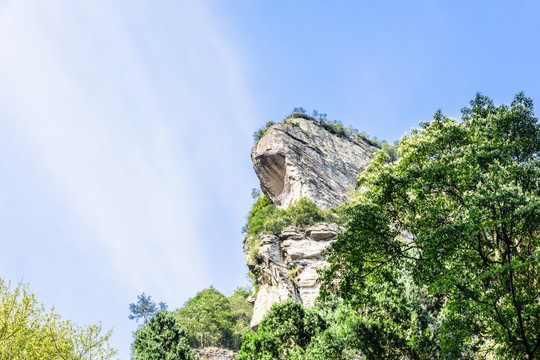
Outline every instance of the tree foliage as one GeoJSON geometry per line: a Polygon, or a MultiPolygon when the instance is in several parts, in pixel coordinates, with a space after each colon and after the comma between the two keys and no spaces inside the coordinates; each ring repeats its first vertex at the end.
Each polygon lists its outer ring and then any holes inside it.
{"type": "MultiPolygon", "coordinates": [[[[385,154],[379,154],[360,178],[361,192],[357,203],[348,210],[350,222],[347,229],[332,246],[327,258],[330,264],[323,277],[326,293],[334,293],[368,312],[378,310],[369,300],[371,286],[389,285],[389,291],[397,291],[388,275],[393,267],[407,267],[416,288],[426,287],[428,296],[437,296],[444,305],[441,313],[442,319],[437,339],[443,358],[463,358],[471,351],[481,358],[491,354],[503,359],[538,359],[540,349],[540,127],[534,115],[532,101],[520,93],[509,106],[495,106],[490,99],[478,94],[469,108],[463,108],[461,121],[448,118],[437,112],[432,122],[424,123],[402,139],[398,147],[400,158],[388,164],[385,154]]],[[[393,323],[382,316],[384,326],[393,323]]]]}
{"type": "Polygon", "coordinates": [[[320,315],[313,310],[305,309],[299,304],[291,300],[278,304],[274,304],[261,322],[256,333],[248,333],[245,337],[242,347],[237,357],[238,360],[267,360],[288,359],[299,356],[306,348],[310,343],[312,338],[326,328],[326,324],[320,315]]]}
{"type": "Polygon", "coordinates": [[[37,302],[33,293],[28,289],[27,285],[21,283],[12,289],[4,280],[0,279],[0,359],[25,359],[100,360],[111,359],[117,351],[110,347],[108,343],[112,330],[102,335],[101,325],[79,326],[68,320],[62,320],[60,316],[52,311],[47,312],[43,306],[37,302]]]}
{"type": "Polygon", "coordinates": [[[199,292],[194,298],[187,301],[182,308],[176,310],[175,316],[181,326],[189,332],[191,346],[199,348],[211,346],[216,346],[236,350],[240,348],[243,335],[250,331],[249,323],[253,312],[252,306],[247,300],[249,292],[243,289],[237,289],[229,299],[212,287],[199,292]]]}
{"type": "Polygon", "coordinates": [[[341,223],[341,217],[342,207],[337,207],[326,210],[319,209],[314,202],[306,198],[302,198],[286,209],[281,209],[275,206],[267,196],[263,195],[256,199],[247,217],[246,225],[243,228],[243,232],[246,233],[246,244],[247,254],[249,258],[253,259],[258,255],[259,238],[262,233],[279,235],[282,230],[288,226],[294,226],[300,229],[304,229],[313,224],[324,221],[329,222],[341,223]]]}
{"type": "Polygon", "coordinates": [[[273,121],[268,121],[264,126],[259,129],[255,131],[253,135],[254,143],[257,143],[265,134],[270,127],[275,124],[273,121]]]}
{"type": "Polygon", "coordinates": [[[181,326],[173,314],[164,310],[160,310],[152,317],[146,325],[136,331],[133,346],[133,355],[136,360],[198,360],[198,355],[190,348],[188,333],[181,326]]]}
{"type": "Polygon", "coordinates": [[[128,318],[133,320],[134,318],[137,323],[140,318],[144,321],[142,325],[146,325],[151,318],[157,311],[162,310],[167,310],[167,305],[161,301],[158,305],[151,299],[151,296],[147,296],[144,292],[137,296],[139,302],[129,304],[130,314],[128,318]]]}

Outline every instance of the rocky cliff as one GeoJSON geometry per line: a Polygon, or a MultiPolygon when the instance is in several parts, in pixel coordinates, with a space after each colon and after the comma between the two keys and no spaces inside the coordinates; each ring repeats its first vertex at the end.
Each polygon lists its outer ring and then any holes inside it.
{"type": "Polygon", "coordinates": [[[371,155],[376,149],[361,138],[346,134],[340,135],[335,134],[325,129],[315,122],[301,118],[288,119],[286,123],[279,123],[272,126],[252,149],[251,156],[262,191],[279,207],[286,208],[302,197],[312,200],[322,209],[332,207],[344,202],[356,185],[356,177],[370,163],[371,155]]]}
{"type": "MultiPolygon", "coordinates": [[[[313,201],[322,210],[344,203],[355,187],[357,175],[367,167],[375,148],[362,139],[348,134],[335,134],[313,121],[297,117],[272,126],[252,149],[251,156],[263,193],[271,199],[276,206],[286,208],[303,197],[313,201]]],[[[316,270],[326,263],[320,254],[335,238],[340,228],[337,224],[319,223],[312,225],[305,229],[298,229],[290,226],[283,229],[279,235],[262,234],[259,239],[258,255],[254,257],[248,255],[248,250],[245,245],[246,259],[250,271],[255,275],[259,290],[255,300],[254,313],[251,323],[252,328],[256,328],[271,305],[291,298],[307,306],[311,306],[319,292],[316,270]]]]}

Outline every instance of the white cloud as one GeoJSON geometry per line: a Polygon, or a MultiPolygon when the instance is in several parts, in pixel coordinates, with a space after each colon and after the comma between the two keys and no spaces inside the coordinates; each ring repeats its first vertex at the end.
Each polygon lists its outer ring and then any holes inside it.
{"type": "Polygon", "coordinates": [[[118,121],[117,114],[104,114],[100,106],[89,101],[76,82],[69,78],[49,51],[43,38],[31,38],[37,33],[26,33],[17,45],[10,47],[10,54],[4,54],[2,68],[17,69],[3,78],[3,83],[8,85],[11,105],[16,111],[15,126],[27,137],[48,176],[53,177],[64,195],[87,226],[95,232],[95,239],[107,250],[113,265],[111,270],[120,274],[124,281],[137,288],[149,288],[151,284],[162,279],[161,287],[166,288],[167,276],[156,276],[156,272],[165,271],[172,272],[177,276],[190,274],[190,282],[197,283],[205,276],[200,261],[201,255],[194,240],[196,230],[193,226],[190,209],[186,204],[197,203],[190,196],[191,181],[181,172],[181,160],[165,148],[176,148],[159,124],[160,113],[157,109],[147,110],[143,116],[156,122],[146,129],[143,144],[140,135],[133,134],[133,130],[118,121]],[[145,270],[144,263],[155,265],[154,274],[145,270]]]}
{"type": "MultiPolygon", "coordinates": [[[[0,4],[0,129],[8,129],[0,138],[10,152],[24,152],[27,163],[0,162],[0,172],[8,174],[10,181],[19,182],[29,173],[44,187],[26,189],[30,196],[39,197],[38,191],[48,191],[55,201],[42,208],[22,209],[20,213],[37,214],[50,213],[71,238],[57,239],[57,233],[29,229],[29,238],[44,242],[72,242],[89,255],[92,268],[47,270],[66,264],[50,256],[76,256],[68,253],[33,258],[29,261],[7,263],[33,266],[33,272],[45,271],[48,275],[74,271],[103,273],[97,279],[109,279],[110,283],[84,290],[85,294],[121,287],[131,296],[144,291],[161,300],[181,305],[182,301],[224,274],[238,269],[240,273],[224,281],[234,282],[229,288],[244,284],[237,281],[244,278],[239,228],[244,213],[242,198],[247,197],[254,178],[249,159],[253,105],[242,72],[242,64],[235,49],[228,43],[212,15],[199,2],[159,3],[132,2],[125,8],[107,1],[77,3],[68,1],[36,2],[20,0],[0,4]],[[17,142],[4,137],[15,134],[17,142]],[[226,223],[231,218],[238,218],[234,224],[226,223]]],[[[70,283],[62,283],[67,279],[48,279],[44,287],[51,287],[59,298],[42,300],[62,307],[55,301],[65,298],[83,311],[93,300],[78,294],[86,284],[78,284],[76,273],[70,283]]],[[[130,337],[125,314],[117,312],[126,306],[126,297],[113,300],[107,318],[121,333],[124,358],[130,337]]],[[[33,226],[29,216],[15,218],[21,227],[33,226]]],[[[14,217],[1,210],[0,223],[6,224],[14,217]]],[[[10,268],[11,274],[28,273],[29,269],[10,268]]],[[[0,207],[13,205],[0,198],[0,207]]],[[[89,316],[90,321],[107,320],[89,316]]],[[[108,294],[95,294],[103,299],[108,294]]]]}
{"type": "Polygon", "coordinates": [[[180,290],[171,288],[171,279],[189,285],[182,291],[191,291],[207,283],[209,269],[205,269],[203,249],[198,231],[201,187],[212,186],[224,202],[230,202],[236,195],[223,193],[225,183],[231,186],[237,181],[234,175],[246,176],[249,169],[240,169],[243,161],[231,160],[239,146],[245,143],[245,128],[250,110],[250,102],[234,52],[217,33],[204,9],[192,4],[183,7],[185,24],[167,24],[192,32],[175,33],[176,44],[151,42],[162,34],[160,29],[138,28],[142,41],[159,53],[147,54],[139,45],[132,25],[138,21],[152,23],[150,10],[139,4],[127,10],[127,15],[105,2],[95,2],[79,5],[69,2],[34,3],[12,1],[0,7],[0,61],[1,101],[6,105],[3,121],[18,132],[32,150],[43,171],[36,175],[50,178],[85,227],[82,231],[91,231],[97,245],[106,251],[111,272],[135,289],[159,289],[161,296],[172,297],[180,290]],[[160,51],[177,59],[162,58],[166,69],[152,68],[160,51]],[[212,161],[221,179],[199,179],[212,173],[208,167],[212,161]],[[166,98],[175,96],[182,99],[178,104],[166,98]],[[171,73],[171,79],[162,78],[164,70],[171,73]],[[221,105],[233,113],[222,114],[221,105]],[[200,58],[217,54],[217,58],[200,58]]]}

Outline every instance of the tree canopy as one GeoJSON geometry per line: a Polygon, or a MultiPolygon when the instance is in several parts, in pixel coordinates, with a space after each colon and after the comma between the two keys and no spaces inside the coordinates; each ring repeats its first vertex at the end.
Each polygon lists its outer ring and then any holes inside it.
{"type": "Polygon", "coordinates": [[[384,276],[394,268],[404,267],[411,273],[411,281],[419,288],[425,286],[428,296],[437,296],[443,307],[438,339],[442,358],[464,358],[470,348],[480,357],[493,354],[502,359],[539,359],[540,346],[540,127],[534,114],[532,100],[519,93],[510,105],[495,106],[490,98],[478,94],[469,107],[463,109],[461,121],[446,117],[438,110],[432,122],[423,123],[402,139],[397,148],[399,159],[388,164],[388,156],[381,151],[359,180],[361,189],[355,204],[348,209],[350,222],[326,255],[330,265],[323,275],[323,292],[338,294],[365,314],[376,311],[370,298],[370,285],[388,283],[384,276]]]}
{"type": "Polygon", "coordinates": [[[188,333],[180,325],[173,314],[164,310],[160,310],[152,317],[146,325],[136,331],[133,346],[133,350],[134,358],[138,360],[197,360],[199,356],[190,348],[188,333]]]}
{"type": "Polygon", "coordinates": [[[158,311],[167,309],[167,305],[162,302],[156,305],[155,301],[151,300],[151,296],[147,295],[143,291],[143,293],[137,296],[139,302],[129,304],[130,314],[128,318],[133,320],[134,318],[137,323],[140,318],[144,321],[142,325],[146,325],[153,315],[158,311]]]}
{"type": "Polygon", "coordinates": [[[182,327],[184,327],[189,333],[191,346],[198,348],[213,346],[217,346],[235,350],[240,348],[242,341],[242,336],[246,333],[250,331],[249,325],[253,311],[252,306],[247,299],[250,293],[247,290],[238,288],[232,296],[228,298],[214,288],[211,287],[200,292],[193,298],[186,302],[183,307],[175,311],[176,318],[182,327]]]}
{"type": "Polygon", "coordinates": [[[236,358],[239,360],[264,360],[289,359],[300,355],[310,343],[312,338],[326,328],[326,323],[316,311],[305,309],[299,304],[291,300],[289,300],[281,304],[274,304],[261,322],[256,333],[250,333],[246,334],[241,350],[236,358]]]}
{"type": "Polygon", "coordinates": [[[101,360],[110,359],[116,354],[116,350],[109,346],[109,341],[112,331],[102,334],[102,326],[96,324],[85,327],[77,325],[69,320],[63,320],[59,315],[52,311],[46,311],[44,307],[36,301],[35,297],[26,284],[21,283],[12,289],[8,283],[0,278],[0,359],[19,359],[84,360],[101,360]]]}

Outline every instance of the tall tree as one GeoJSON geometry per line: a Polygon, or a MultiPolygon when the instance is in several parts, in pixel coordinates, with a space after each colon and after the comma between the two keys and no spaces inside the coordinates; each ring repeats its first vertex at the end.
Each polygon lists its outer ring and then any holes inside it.
{"type": "Polygon", "coordinates": [[[180,325],[172,313],[163,310],[156,313],[145,326],[136,331],[133,346],[134,358],[138,360],[197,360],[199,356],[189,347],[189,337],[186,331],[180,325]]]}
{"type": "Polygon", "coordinates": [[[196,348],[211,346],[218,346],[230,348],[234,348],[234,343],[239,343],[241,339],[233,339],[233,332],[235,321],[229,301],[226,297],[214,288],[211,287],[200,292],[193,298],[188,300],[183,307],[177,310],[175,314],[177,319],[182,326],[188,330],[191,336],[191,345],[196,348]]]}
{"type": "Polygon", "coordinates": [[[130,314],[128,317],[130,319],[135,319],[137,323],[141,317],[143,321],[143,325],[146,325],[151,318],[157,311],[162,310],[167,310],[167,305],[161,301],[158,305],[151,299],[151,296],[147,296],[144,292],[138,296],[138,302],[129,304],[130,314]]]}
{"type": "Polygon", "coordinates": [[[444,305],[444,319],[440,333],[442,356],[462,358],[464,345],[475,346],[479,353],[493,353],[503,359],[540,359],[540,126],[534,114],[532,100],[519,93],[510,106],[503,105],[496,107],[490,99],[480,94],[471,102],[471,108],[463,108],[461,121],[448,118],[437,112],[432,122],[422,124],[402,140],[398,147],[399,159],[390,163],[382,151],[360,178],[361,190],[357,204],[350,209],[351,221],[347,229],[332,246],[327,258],[330,264],[323,277],[325,291],[335,293],[358,305],[366,304],[365,284],[383,273],[391,264],[407,261],[415,283],[428,285],[431,294],[441,294],[440,300],[444,305]]]}
{"type": "Polygon", "coordinates": [[[292,300],[289,300],[280,304],[274,304],[261,322],[256,333],[254,332],[246,334],[242,347],[237,357],[238,360],[265,360],[301,358],[305,350],[316,335],[326,329],[327,325],[320,315],[311,309],[304,309],[302,305],[292,300]]]}

